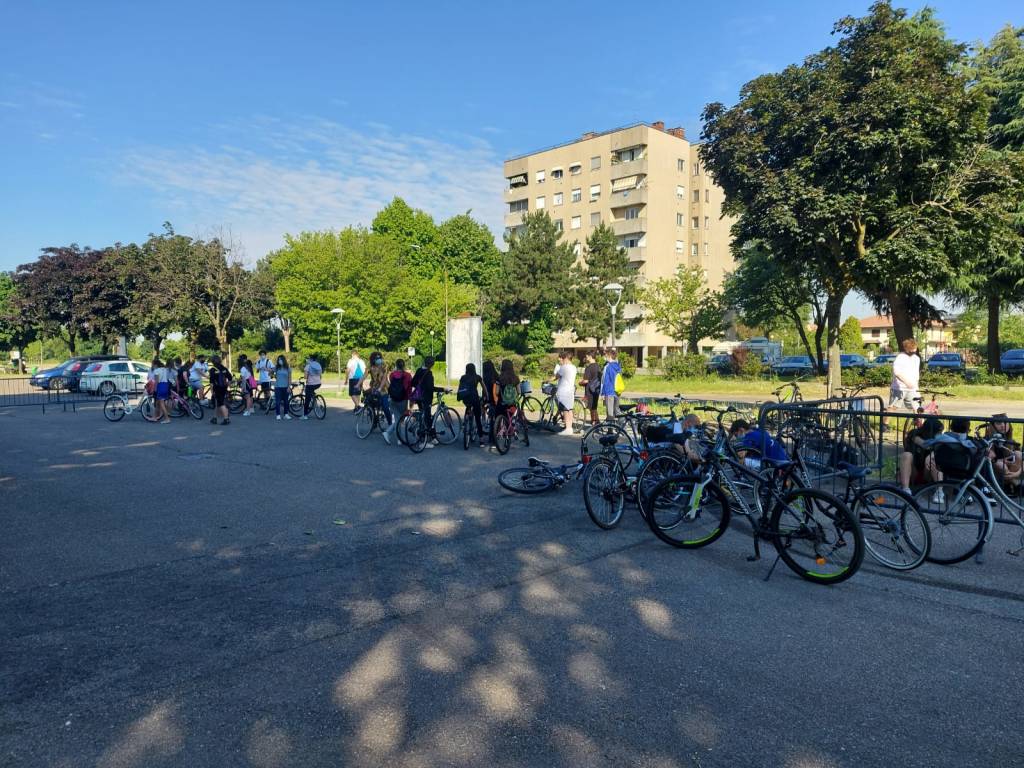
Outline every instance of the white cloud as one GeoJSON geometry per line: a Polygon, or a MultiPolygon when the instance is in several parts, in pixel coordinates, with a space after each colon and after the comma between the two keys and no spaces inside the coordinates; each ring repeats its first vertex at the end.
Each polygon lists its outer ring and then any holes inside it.
{"type": "Polygon", "coordinates": [[[309,229],[342,228],[351,224],[369,225],[375,213],[397,195],[440,220],[469,209],[499,237],[502,227],[502,163],[491,144],[473,135],[439,139],[400,132],[378,124],[364,131],[317,118],[289,125],[275,118],[262,117],[240,124],[218,126],[214,146],[183,149],[140,147],[122,155],[116,165],[117,181],[149,189],[181,232],[229,226],[253,261],[281,244],[283,234],[309,229]]]}

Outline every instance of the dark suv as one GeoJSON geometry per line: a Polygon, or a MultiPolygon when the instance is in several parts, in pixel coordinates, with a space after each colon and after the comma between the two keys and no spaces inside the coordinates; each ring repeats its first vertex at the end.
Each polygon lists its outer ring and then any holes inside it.
{"type": "Polygon", "coordinates": [[[30,379],[29,385],[43,389],[63,389],[69,391],[77,391],[80,378],[87,366],[93,362],[117,360],[127,360],[127,356],[113,355],[95,355],[89,356],[74,357],[53,368],[37,372],[30,379]]]}
{"type": "Polygon", "coordinates": [[[963,358],[959,353],[936,353],[929,358],[927,365],[927,371],[947,371],[957,373],[961,373],[965,372],[966,368],[963,358]]]}
{"type": "Polygon", "coordinates": [[[1012,349],[1003,353],[1000,358],[1000,368],[1004,374],[1019,376],[1024,374],[1024,349],[1012,349]]]}

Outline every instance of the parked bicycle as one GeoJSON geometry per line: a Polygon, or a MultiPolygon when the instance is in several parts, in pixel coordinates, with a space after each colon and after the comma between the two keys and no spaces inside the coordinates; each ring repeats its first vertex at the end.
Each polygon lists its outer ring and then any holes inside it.
{"type": "Polygon", "coordinates": [[[581,476],[586,466],[581,463],[560,465],[556,466],[535,457],[528,457],[529,467],[524,467],[507,469],[500,473],[498,481],[503,488],[517,493],[528,494],[537,494],[549,490],[559,488],[581,476]]]}
{"type": "Polygon", "coordinates": [[[500,455],[506,454],[514,441],[521,441],[527,448],[530,444],[528,426],[523,410],[518,406],[512,405],[506,407],[503,411],[496,414],[491,424],[491,441],[500,455]]]}
{"type": "Polygon", "coordinates": [[[137,410],[145,421],[153,422],[157,421],[153,396],[145,394],[140,397],[137,403],[133,405],[127,393],[116,393],[107,397],[104,402],[103,411],[105,418],[112,422],[120,421],[126,415],[130,415],[137,410]]]}
{"type": "Polygon", "coordinates": [[[362,406],[356,414],[355,432],[358,438],[365,439],[376,429],[383,434],[389,427],[388,412],[386,412],[380,395],[376,393],[369,393],[364,397],[362,406]]]}
{"type": "MultiPolygon", "coordinates": [[[[537,420],[537,425],[552,432],[563,430],[563,424],[560,407],[556,397],[557,385],[548,383],[541,386],[545,397],[540,406],[540,414],[537,420]]],[[[578,432],[587,422],[589,413],[582,398],[574,397],[573,412],[573,429],[578,432]]]]}

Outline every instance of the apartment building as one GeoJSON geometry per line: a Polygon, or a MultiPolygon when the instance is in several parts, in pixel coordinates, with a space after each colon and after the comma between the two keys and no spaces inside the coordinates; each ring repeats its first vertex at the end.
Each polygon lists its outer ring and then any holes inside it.
{"type": "MultiPolygon", "coordinates": [[[[724,195],[701,166],[696,145],[688,141],[682,128],[665,129],[663,122],[637,124],[600,133],[586,133],[578,140],[505,161],[505,231],[521,228],[524,213],[545,210],[582,257],[587,236],[602,222],[610,224],[640,277],[639,284],[673,275],[679,264],[697,265],[705,269],[710,288],[718,289],[733,263],[730,251],[730,221],[721,217],[724,195]]],[[[618,349],[633,354],[640,365],[655,364],[657,359],[679,348],[679,343],[658,332],[650,322],[635,322],[625,331],[621,324],[642,316],[642,308],[636,305],[619,306],[620,323],[615,340],[618,349]]],[[[592,347],[593,341],[574,343],[569,333],[555,337],[558,347],[592,347]]]]}

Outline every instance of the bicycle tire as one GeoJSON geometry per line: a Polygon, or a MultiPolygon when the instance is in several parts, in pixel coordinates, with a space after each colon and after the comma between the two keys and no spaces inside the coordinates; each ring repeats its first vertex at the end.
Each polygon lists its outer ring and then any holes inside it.
{"type": "Polygon", "coordinates": [[[512,436],[512,426],[510,416],[506,413],[501,413],[496,416],[492,423],[491,440],[499,454],[503,455],[507,454],[511,446],[512,436]]]}
{"type": "Polygon", "coordinates": [[[434,414],[433,421],[433,428],[439,442],[446,445],[454,443],[460,435],[462,430],[462,423],[461,418],[457,411],[449,408],[440,409],[434,414]]]}
{"type": "Polygon", "coordinates": [[[601,454],[604,450],[599,441],[600,437],[614,433],[618,439],[616,447],[624,466],[628,469],[633,460],[633,443],[631,438],[622,427],[612,422],[602,422],[588,428],[584,433],[581,439],[581,461],[585,461],[586,456],[596,457],[601,454]]]}
{"type": "Polygon", "coordinates": [[[966,487],[959,501],[956,500],[962,484],[954,481],[941,481],[925,485],[914,494],[914,498],[929,524],[931,535],[931,548],[927,559],[933,563],[951,565],[967,560],[981,549],[991,532],[994,522],[992,509],[984,495],[973,486],[966,487]],[[942,497],[936,498],[937,491],[942,491],[942,497]]]}
{"type": "Polygon", "coordinates": [[[150,395],[141,398],[138,406],[138,410],[142,418],[146,421],[153,423],[157,421],[154,398],[150,395]]]}
{"type": "Polygon", "coordinates": [[[719,539],[728,528],[731,515],[731,505],[721,487],[696,475],[682,474],[669,477],[662,481],[651,491],[647,507],[648,513],[644,518],[652,532],[660,540],[676,548],[693,549],[704,547],[719,539]]]}
{"type": "Polygon", "coordinates": [[[111,395],[104,401],[103,412],[105,417],[108,421],[115,422],[120,421],[124,417],[126,410],[125,401],[118,395],[111,395]]]}
{"type": "Polygon", "coordinates": [[[928,521],[911,495],[896,486],[877,484],[857,490],[851,509],[860,524],[868,554],[878,563],[893,570],[908,571],[920,566],[928,557],[931,546],[931,533],[928,521]]]}
{"type": "Polygon", "coordinates": [[[241,413],[245,408],[245,400],[239,391],[236,390],[228,391],[226,403],[230,414],[236,414],[241,413]]]}
{"type": "Polygon", "coordinates": [[[287,408],[288,412],[294,417],[301,417],[304,413],[304,399],[303,395],[293,394],[288,398],[287,408]]]}
{"type": "Polygon", "coordinates": [[[422,422],[422,418],[418,415],[410,417],[411,423],[407,426],[406,441],[406,446],[414,453],[420,453],[425,449],[428,438],[428,429],[422,422]]]}
{"type": "Polygon", "coordinates": [[[404,413],[399,418],[398,424],[396,425],[395,434],[400,444],[408,446],[409,431],[410,425],[409,423],[412,418],[412,414],[408,413],[404,413]]]}
{"type": "Polygon", "coordinates": [[[618,464],[600,456],[588,464],[583,476],[583,495],[587,512],[593,523],[603,530],[610,530],[616,527],[622,519],[625,499],[624,486],[624,478],[618,464]]]}
{"type": "Polygon", "coordinates": [[[185,402],[189,415],[195,420],[202,421],[204,414],[203,406],[195,399],[187,399],[185,402]]]}
{"type": "Polygon", "coordinates": [[[839,498],[820,490],[809,488],[798,488],[789,492],[775,503],[769,523],[771,539],[783,562],[800,577],[817,584],[835,584],[847,580],[859,570],[865,553],[864,537],[855,516],[839,498]],[[831,566],[833,570],[825,573],[824,568],[831,566]]]}
{"type": "Polygon", "coordinates": [[[471,445],[479,441],[479,438],[476,433],[476,424],[473,415],[468,408],[462,427],[463,444],[464,450],[468,450],[471,445]]]}
{"type": "Polygon", "coordinates": [[[313,404],[313,415],[319,420],[324,420],[327,414],[327,408],[325,399],[321,395],[316,395],[313,404]]]}
{"type": "Polygon", "coordinates": [[[371,434],[376,425],[376,411],[371,407],[363,407],[356,415],[355,431],[356,435],[359,439],[365,439],[371,434]]]}
{"type": "Polygon", "coordinates": [[[555,484],[554,480],[549,471],[542,472],[536,468],[511,468],[500,473],[498,479],[499,484],[507,490],[522,494],[538,494],[553,488],[555,484]]]}
{"type": "Polygon", "coordinates": [[[575,398],[573,406],[573,425],[574,431],[578,432],[582,430],[585,425],[589,423],[589,412],[584,401],[580,398],[575,398]]]}
{"type": "Polygon", "coordinates": [[[181,400],[172,397],[165,401],[167,404],[167,411],[170,418],[181,418],[188,415],[188,410],[183,404],[181,400]]]}
{"type": "Polygon", "coordinates": [[[515,437],[522,442],[525,447],[530,447],[529,428],[528,422],[523,416],[521,412],[517,415],[518,425],[515,432],[515,437]]]}
{"type": "Polygon", "coordinates": [[[684,473],[684,459],[672,450],[664,450],[652,455],[644,464],[637,476],[635,482],[637,504],[642,516],[646,519],[649,498],[651,493],[660,482],[668,477],[684,473]]]}
{"type": "Polygon", "coordinates": [[[527,423],[535,426],[543,416],[543,404],[535,397],[527,395],[523,398],[519,405],[519,409],[527,423]]]}

